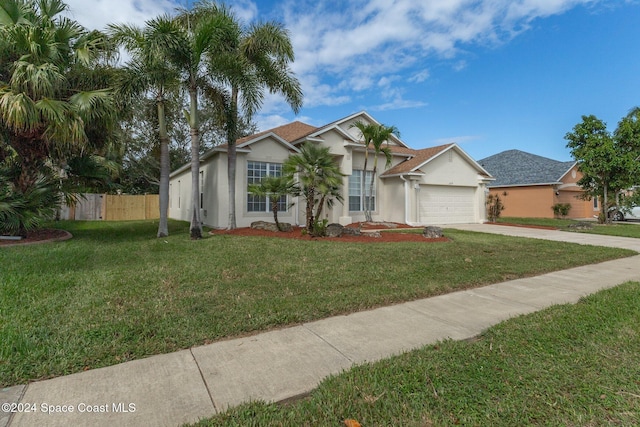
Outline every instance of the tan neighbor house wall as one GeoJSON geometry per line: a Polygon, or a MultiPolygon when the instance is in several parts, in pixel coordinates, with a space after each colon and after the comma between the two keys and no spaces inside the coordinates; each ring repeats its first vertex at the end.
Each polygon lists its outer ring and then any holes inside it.
{"type": "Polygon", "coordinates": [[[490,188],[490,194],[498,195],[502,201],[505,208],[500,215],[503,217],[518,217],[541,218],[553,218],[553,212],[551,207],[554,203],[554,195],[552,186],[524,186],[520,187],[490,188]],[[502,194],[506,191],[507,195],[502,194]]]}
{"type": "Polygon", "coordinates": [[[598,214],[599,210],[597,203],[594,205],[594,200],[586,200],[581,198],[583,191],[577,182],[583,177],[582,173],[578,170],[578,165],[576,164],[563,176],[561,177],[562,185],[558,187],[558,198],[557,203],[569,203],[572,207],[567,218],[590,218],[598,214]]]}
{"type": "Polygon", "coordinates": [[[583,191],[573,189],[559,190],[555,190],[552,185],[543,185],[540,186],[506,187],[498,188],[490,188],[490,194],[499,195],[505,207],[501,214],[502,217],[554,218],[554,214],[552,206],[557,203],[568,203],[572,206],[566,218],[578,219],[581,218],[589,218],[598,212],[593,206],[593,201],[583,200],[579,198],[583,191]],[[507,196],[502,195],[506,190],[507,196]]]}

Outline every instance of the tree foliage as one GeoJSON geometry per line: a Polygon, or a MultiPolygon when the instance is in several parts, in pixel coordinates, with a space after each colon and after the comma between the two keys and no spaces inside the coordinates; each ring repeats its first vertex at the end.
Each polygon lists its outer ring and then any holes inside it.
{"type": "Polygon", "coordinates": [[[582,122],[573,127],[573,131],[566,134],[567,145],[576,161],[583,176],[578,183],[588,196],[601,198],[601,213],[599,217],[604,222],[607,218],[607,211],[611,194],[615,194],[640,183],[640,167],[639,163],[640,153],[640,127],[639,122],[640,112],[639,108],[634,108],[628,115],[621,120],[613,134],[608,131],[605,123],[593,115],[582,116],[582,122]]]}
{"type": "MultiPolygon", "coordinates": [[[[90,164],[101,165],[104,171],[110,170],[109,156],[117,150],[115,136],[117,113],[113,95],[109,88],[113,73],[104,61],[112,52],[111,47],[102,33],[86,30],[76,22],[61,15],[68,7],[59,0],[26,1],[22,0],[3,0],[0,4],[0,45],[3,60],[0,65],[0,163],[13,162],[21,171],[15,176],[10,174],[13,193],[25,198],[30,197],[44,183],[58,183],[70,173],[90,164]]],[[[21,235],[25,232],[26,222],[21,225],[21,235]]]]}
{"type": "MultiPolygon", "coordinates": [[[[225,7],[218,6],[216,10],[233,21],[238,30],[230,34],[234,37],[224,41],[228,44],[208,57],[208,70],[219,83],[229,91],[230,96],[225,99],[225,124],[228,159],[228,168],[229,214],[228,229],[236,228],[235,184],[236,180],[236,141],[239,136],[240,117],[244,116],[250,119],[262,106],[265,95],[265,90],[282,95],[296,114],[302,105],[302,93],[300,84],[289,65],[294,61],[294,52],[288,31],[278,22],[256,23],[246,27],[225,7]]],[[[196,8],[195,13],[205,13],[212,8],[210,2],[203,2],[196,8]]]]}
{"type": "Polygon", "coordinates": [[[394,134],[398,135],[398,129],[394,126],[386,126],[382,124],[369,123],[365,123],[361,121],[357,121],[351,125],[360,131],[363,144],[365,148],[365,152],[363,172],[363,178],[361,182],[361,194],[363,194],[365,202],[364,210],[365,216],[365,220],[371,222],[372,218],[373,203],[374,197],[373,193],[374,183],[376,178],[378,158],[380,154],[384,154],[386,161],[386,167],[389,167],[391,163],[391,152],[389,148],[382,145],[394,134]],[[366,175],[368,163],[368,153],[373,148],[374,160],[374,165],[367,192],[366,175]]]}
{"type": "Polygon", "coordinates": [[[284,175],[297,177],[297,193],[305,199],[306,205],[306,229],[309,234],[314,235],[315,225],[319,219],[314,213],[314,206],[321,206],[329,200],[337,199],[342,202],[342,197],[339,190],[342,185],[343,175],[331,155],[328,147],[322,147],[307,141],[300,149],[299,153],[290,156],[285,162],[283,168],[284,175]]]}

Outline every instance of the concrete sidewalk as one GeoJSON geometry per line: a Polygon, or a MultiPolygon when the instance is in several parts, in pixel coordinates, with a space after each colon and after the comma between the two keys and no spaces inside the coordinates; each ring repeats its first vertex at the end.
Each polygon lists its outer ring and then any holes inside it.
{"type": "MultiPolygon", "coordinates": [[[[0,403],[14,404],[19,413],[12,414],[10,426],[174,426],[211,416],[232,406],[251,400],[280,401],[308,393],[326,376],[339,373],[355,364],[377,360],[447,338],[462,339],[473,337],[488,327],[513,316],[530,313],[555,304],[577,302],[582,296],[632,280],[640,280],[640,255],[632,257],[531,277],[343,316],[334,317],[293,327],[242,338],[218,342],[204,346],[10,388],[0,391],[0,403]]],[[[606,246],[623,247],[640,251],[640,240],[488,225],[464,225],[463,229],[606,246]]],[[[4,405],[0,417],[0,427],[9,420],[4,405]]]]}

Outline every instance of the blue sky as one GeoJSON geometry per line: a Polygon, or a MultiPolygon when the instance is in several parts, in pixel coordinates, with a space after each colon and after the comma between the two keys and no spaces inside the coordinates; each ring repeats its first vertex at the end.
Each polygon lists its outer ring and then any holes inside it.
{"type": "MultiPolygon", "coordinates": [[[[632,107],[640,105],[640,0],[314,0],[280,0],[264,1],[237,0],[227,1],[246,22],[257,20],[278,20],[290,30],[296,56],[293,67],[303,86],[306,104],[296,117],[279,97],[269,96],[256,119],[262,130],[297,119],[313,125],[322,125],[364,109],[382,123],[397,126],[403,141],[413,148],[422,148],[455,141],[476,160],[510,149],[518,149],[558,160],[571,160],[564,136],[585,114],[594,114],[606,122],[612,131],[632,107]]],[[[128,23],[140,25],[161,13],[172,13],[177,3],[170,0],[68,0],[73,17],[89,28],[103,28],[108,23],[128,23]]]]}

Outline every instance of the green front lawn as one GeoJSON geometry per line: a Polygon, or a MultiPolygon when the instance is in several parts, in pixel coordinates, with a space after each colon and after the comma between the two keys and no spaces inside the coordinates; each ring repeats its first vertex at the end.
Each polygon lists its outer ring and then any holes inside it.
{"type": "Polygon", "coordinates": [[[581,221],[569,219],[533,218],[524,218],[506,217],[504,218],[499,218],[497,222],[502,223],[529,225],[534,225],[552,227],[565,231],[573,231],[596,234],[623,237],[627,237],[640,238],[640,224],[636,224],[628,222],[619,222],[606,225],[595,222],[591,222],[593,229],[577,230],[573,229],[569,226],[581,221]]]}
{"type": "Polygon", "coordinates": [[[197,425],[205,426],[340,426],[345,419],[355,419],[365,426],[569,426],[640,425],[640,282],[626,284],[585,298],[575,305],[556,306],[537,313],[509,320],[489,329],[475,339],[466,341],[447,341],[372,364],[360,366],[326,380],[306,399],[287,405],[256,403],[246,404],[197,425]]]}
{"type": "Polygon", "coordinates": [[[170,238],[156,239],[157,222],[63,222],[56,225],[72,232],[75,237],[69,241],[30,246],[0,248],[0,383],[4,386],[81,371],[207,343],[219,339],[366,309],[540,273],[631,255],[631,251],[449,230],[444,233],[453,240],[447,243],[389,243],[365,244],[220,235],[196,241],[188,240],[188,223],[170,222],[170,238]]]}

